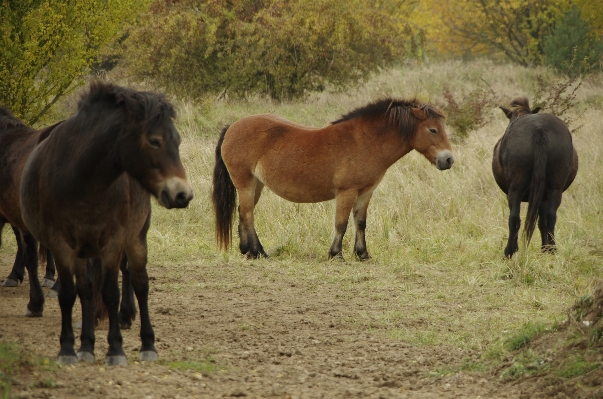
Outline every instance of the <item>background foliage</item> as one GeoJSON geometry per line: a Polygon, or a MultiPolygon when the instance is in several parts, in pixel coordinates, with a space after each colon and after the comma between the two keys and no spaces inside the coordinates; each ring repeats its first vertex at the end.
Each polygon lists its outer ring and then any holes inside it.
{"type": "Polygon", "coordinates": [[[310,91],[322,91],[328,83],[343,86],[364,77],[370,72],[401,60],[411,51],[416,50],[414,32],[400,15],[407,5],[405,1],[388,1],[376,6],[368,0],[271,1],[248,0],[243,2],[183,0],[175,2],[155,1],[144,19],[150,21],[133,33],[124,52],[128,66],[138,78],[150,78],[161,86],[188,96],[203,96],[206,92],[227,93],[240,97],[256,91],[276,99],[288,99],[301,96],[310,91]]]}
{"type": "Polygon", "coordinates": [[[126,22],[145,6],[147,0],[133,0],[129,1],[113,0],[60,1],[54,0],[0,0],[0,102],[10,108],[16,116],[31,124],[35,123],[89,71],[89,67],[97,58],[102,46],[114,40],[126,22]]]}

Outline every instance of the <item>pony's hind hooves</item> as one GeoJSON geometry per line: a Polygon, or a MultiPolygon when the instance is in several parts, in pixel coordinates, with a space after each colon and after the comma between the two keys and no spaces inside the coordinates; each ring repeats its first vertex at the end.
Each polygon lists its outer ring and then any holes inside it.
{"type": "Polygon", "coordinates": [[[139,355],[139,359],[142,361],[156,361],[158,360],[158,356],[157,352],[153,351],[141,351],[139,355]]]}
{"type": "Polygon", "coordinates": [[[357,259],[361,261],[365,261],[373,259],[372,258],[368,252],[366,251],[361,254],[356,254],[357,259]]]}
{"type": "Polygon", "coordinates": [[[84,351],[82,351],[77,353],[77,357],[79,362],[85,362],[94,363],[95,361],[95,355],[92,353],[84,351]]]}
{"type": "Polygon", "coordinates": [[[58,292],[56,291],[51,289],[51,291],[50,289],[46,295],[47,298],[49,298],[53,299],[58,298],[58,292]]]}
{"type": "Polygon", "coordinates": [[[29,309],[28,308],[24,315],[27,317],[42,317],[43,315],[43,310],[37,311],[32,311],[29,309]]]}
{"type": "Polygon", "coordinates": [[[54,286],[55,282],[56,281],[46,278],[45,277],[41,284],[42,287],[48,287],[50,288],[54,286]]]}
{"type": "Polygon", "coordinates": [[[127,359],[125,355],[118,355],[116,356],[107,356],[106,359],[105,364],[109,366],[123,366],[127,365],[127,359]]]}
{"type": "Polygon", "coordinates": [[[2,283],[3,288],[4,287],[14,287],[18,286],[18,281],[8,278],[2,283]]]}
{"type": "Polygon", "coordinates": [[[59,355],[57,359],[57,364],[64,365],[76,365],[78,362],[78,358],[77,356],[73,356],[59,355]]]}

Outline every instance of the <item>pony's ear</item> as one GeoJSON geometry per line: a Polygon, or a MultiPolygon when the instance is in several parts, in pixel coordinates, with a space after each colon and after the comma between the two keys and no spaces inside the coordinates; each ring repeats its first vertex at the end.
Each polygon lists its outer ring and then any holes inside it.
{"type": "Polygon", "coordinates": [[[427,115],[424,110],[423,110],[419,108],[411,108],[412,111],[416,118],[420,120],[424,120],[427,119],[427,115]]]}
{"type": "Polygon", "coordinates": [[[533,114],[534,114],[538,113],[541,109],[541,107],[537,107],[535,108],[530,112],[533,114]]]}
{"type": "Polygon", "coordinates": [[[508,119],[511,119],[512,115],[512,112],[506,108],[502,106],[498,107],[503,111],[508,119]]]}
{"type": "Polygon", "coordinates": [[[120,105],[123,104],[128,111],[130,115],[138,116],[142,113],[144,113],[144,107],[138,99],[127,93],[120,92],[116,94],[116,105],[120,105]]]}

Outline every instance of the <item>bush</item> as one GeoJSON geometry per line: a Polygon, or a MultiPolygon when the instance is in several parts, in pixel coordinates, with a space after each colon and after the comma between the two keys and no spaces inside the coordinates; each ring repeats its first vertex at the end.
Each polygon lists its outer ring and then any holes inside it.
{"type": "Polygon", "coordinates": [[[442,93],[446,103],[439,103],[440,108],[445,112],[447,119],[447,124],[451,126],[454,130],[456,139],[461,141],[468,137],[469,133],[486,125],[488,121],[485,112],[498,104],[498,98],[488,84],[484,82],[487,87],[477,87],[464,94],[459,98],[455,98],[452,92],[446,87],[442,93]]]}
{"type": "Polygon", "coordinates": [[[397,15],[396,7],[377,7],[367,0],[356,0],[345,2],[334,0],[302,1],[271,1],[249,0],[239,2],[186,0],[168,3],[156,0],[147,16],[145,25],[134,31],[126,43],[127,49],[125,53],[127,64],[139,79],[149,78],[164,88],[185,96],[195,98],[210,93],[226,93],[238,97],[258,92],[277,100],[300,97],[310,91],[321,91],[329,84],[340,87],[354,83],[379,67],[385,66],[404,57],[409,39],[415,37],[410,29],[397,15]]]}

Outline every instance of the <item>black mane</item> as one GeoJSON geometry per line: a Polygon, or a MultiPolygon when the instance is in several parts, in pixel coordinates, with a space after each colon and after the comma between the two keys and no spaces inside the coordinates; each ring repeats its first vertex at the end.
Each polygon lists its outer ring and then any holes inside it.
{"type": "Polygon", "coordinates": [[[415,99],[407,100],[384,98],[355,109],[344,115],[339,119],[330,124],[336,124],[358,118],[365,117],[369,118],[378,117],[383,117],[388,118],[391,124],[398,124],[400,130],[400,134],[406,138],[412,138],[416,128],[417,119],[411,109],[416,108],[423,110],[429,119],[440,119],[444,118],[444,114],[432,105],[427,103],[422,103],[415,99]]]}
{"type": "Polygon", "coordinates": [[[138,91],[108,83],[99,81],[95,81],[90,84],[90,89],[82,95],[78,104],[78,111],[83,111],[92,109],[97,110],[98,106],[113,107],[120,107],[124,105],[132,115],[135,115],[137,122],[141,123],[145,126],[152,124],[167,118],[173,119],[176,115],[173,105],[166,100],[163,94],[150,92],[138,91]]]}

